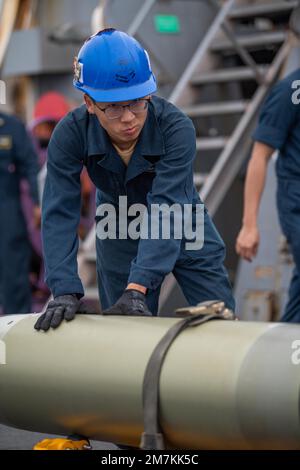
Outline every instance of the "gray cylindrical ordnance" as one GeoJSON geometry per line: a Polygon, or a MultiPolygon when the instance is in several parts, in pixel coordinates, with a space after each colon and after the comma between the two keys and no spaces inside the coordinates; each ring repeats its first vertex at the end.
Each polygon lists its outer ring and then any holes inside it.
{"type": "MultiPolygon", "coordinates": [[[[62,324],[56,331],[36,332],[33,327],[38,315],[19,315],[0,318],[0,337],[6,345],[6,365],[0,365],[0,423],[34,431],[66,435],[77,433],[93,438],[138,446],[143,429],[142,386],[145,368],[154,348],[166,332],[179,319],[171,318],[157,318],[78,315],[74,321],[62,324]]],[[[175,340],[168,353],[162,369],[160,388],[161,425],[169,447],[197,449],[300,449],[299,393],[300,387],[300,366],[292,363],[293,342],[300,339],[300,326],[294,325],[220,321],[213,321],[204,325],[187,329],[175,340]]]]}

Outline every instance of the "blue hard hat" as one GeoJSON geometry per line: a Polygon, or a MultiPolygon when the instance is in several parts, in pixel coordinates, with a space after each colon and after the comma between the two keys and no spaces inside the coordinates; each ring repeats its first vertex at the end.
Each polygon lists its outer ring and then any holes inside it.
{"type": "Polygon", "coordinates": [[[156,80],[151,68],[149,57],[147,53],[139,43],[132,37],[123,32],[111,28],[99,32],[88,39],[81,48],[78,55],[75,59],[74,66],[74,78],[73,83],[76,88],[87,94],[96,101],[101,102],[111,102],[126,101],[140,98],[155,92],[157,89],[156,80]]]}

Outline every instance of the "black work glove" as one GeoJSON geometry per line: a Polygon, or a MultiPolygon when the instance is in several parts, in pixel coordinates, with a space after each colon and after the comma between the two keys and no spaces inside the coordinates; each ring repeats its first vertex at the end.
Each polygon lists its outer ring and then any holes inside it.
{"type": "Polygon", "coordinates": [[[141,316],[153,316],[147,307],[145,295],[139,291],[134,289],[127,289],[113,306],[101,312],[105,315],[118,315],[141,316]]]}
{"type": "Polygon", "coordinates": [[[78,298],[76,294],[68,294],[64,295],[58,296],[53,300],[48,303],[46,311],[40,316],[34,326],[35,329],[39,331],[39,330],[48,331],[50,327],[55,329],[60,325],[63,320],[69,321],[74,319],[76,312],[85,313],[82,311],[80,311],[81,302],[78,298]]]}

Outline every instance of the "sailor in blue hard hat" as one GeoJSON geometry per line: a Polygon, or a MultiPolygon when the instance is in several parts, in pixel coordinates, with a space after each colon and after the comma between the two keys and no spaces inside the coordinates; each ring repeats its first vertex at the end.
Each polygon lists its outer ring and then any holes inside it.
{"type": "MultiPolygon", "coordinates": [[[[125,33],[114,29],[106,29],[89,38],[82,47],[75,61],[74,86],[84,94],[85,104],[68,114],[56,127],[48,149],[48,169],[43,202],[42,229],[47,283],[54,297],[36,323],[35,329],[47,331],[50,327],[55,328],[64,320],[71,321],[82,308],[83,287],[77,271],[78,238],[77,234],[80,212],[80,174],[84,165],[97,189],[97,223],[104,219],[99,210],[108,204],[115,208],[116,215],[120,214],[119,198],[126,196],[129,209],[138,203],[148,208],[158,204],[169,206],[176,204],[182,208],[186,205],[192,206],[192,223],[196,224],[196,208],[201,202],[193,183],[193,162],[196,151],[195,129],[190,119],[176,107],[164,99],[153,95],[158,90],[148,54],[136,40],[125,33]]],[[[217,298],[223,300],[228,308],[235,309],[230,282],[224,266],[225,246],[205,208],[204,213],[204,244],[198,249],[188,250],[183,236],[180,240],[174,236],[175,219],[171,228],[169,238],[125,237],[119,225],[115,237],[96,238],[98,287],[103,313],[125,315],[157,315],[161,284],[168,273],[173,273],[190,305],[217,298]]]]}

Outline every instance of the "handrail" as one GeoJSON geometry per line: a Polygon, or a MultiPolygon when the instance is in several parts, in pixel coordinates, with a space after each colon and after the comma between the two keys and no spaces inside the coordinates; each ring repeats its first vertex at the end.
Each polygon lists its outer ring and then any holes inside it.
{"type": "Polygon", "coordinates": [[[133,36],[134,36],[149,12],[154,4],[155,4],[156,0],[146,0],[141,8],[135,17],[127,30],[127,34],[133,36]]]}
{"type": "Polygon", "coordinates": [[[211,43],[215,37],[221,26],[236,0],[228,0],[222,7],[209,28],[205,36],[202,40],[198,48],[187,67],[185,71],[174,88],[168,100],[174,104],[177,104],[180,97],[183,91],[188,84],[196,69],[202,59],[207,52],[209,48],[211,43]]]}

